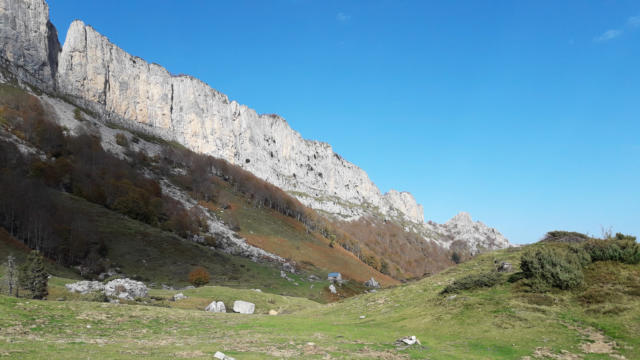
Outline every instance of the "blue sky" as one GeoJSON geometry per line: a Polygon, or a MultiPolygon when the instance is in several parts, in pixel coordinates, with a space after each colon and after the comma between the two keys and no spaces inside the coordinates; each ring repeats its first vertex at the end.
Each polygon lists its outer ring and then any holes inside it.
{"type": "Polygon", "coordinates": [[[640,236],[640,3],[636,1],[457,1],[349,0],[159,1],[111,1],[49,0],[52,22],[57,26],[62,42],[72,19],[82,19],[128,52],[167,67],[171,72],[194,75],[232,98],[263,113],[280,113],[303,137],[325,141],[347,159],[363,168],[384,192],[391,188],[412,192],[425,209],[425,219],[444,222],[461,210],[496,228],[516,244],[537,241],[547,230],[564,229],[599,235],[602,227],[640,236]]]}

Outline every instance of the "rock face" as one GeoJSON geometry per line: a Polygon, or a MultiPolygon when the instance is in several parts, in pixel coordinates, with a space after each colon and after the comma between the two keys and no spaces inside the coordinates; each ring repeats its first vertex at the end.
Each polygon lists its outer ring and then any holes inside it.
{"type": "Polygon", "coordinates": [[[49,11],[48,6],[44,0],[0,0],[0,65],[20,83],[27,83],[48,91],[55,90],[54,80],[57,67],[57,60],[60,46],[56,29],[49,21],[49,11]]]}
{"type": "Polygon", "coordinates": [[[166,69],[126,53],[92,28],[79,21],[74,21],[71,25],[59,59],[58,84],[61,92],[108,116],[132,122],[148,131],[174,139],[194,150],[223,158],[286,190],[294,192],[302,202],[347,218],[359,217],[364,211],[363,207],[377,207],[384,215],[401,216],[420,223],[423,219],[422,209],[410,194],[392,191],[383,196],[363,170],[334,153],[328,144],[304,139],[288,125],[286,121],[277,115],[260,115],[248,107],[229,100],[227,96],[213,89],[201,81],[188,76],[172,76],[166,69]]]}
{"type": "Polygon", "coordinates": [[[121,299],[129,300],[133,300],[137,298],[145,298],[148,294],[148,290],[145,284],[139,281],[128,279],[115,279],[105,284],[104,289],[105,295],[112,297],[117,297],[121,299]]]}
{"type": "Polygon", "coordinates": [[[323,211],[340,220],[355,220],[367,215],[394,221],[444,246],[456,240],[469,241],[474,250],[508,246],[508,241],[495,230],[458,216],[442,225],[424,223],[423,210],[410,193],[391,190],[383,195],[363,170],[336,154],[329,144],[304,139],[279,116],[261,114],[228,98],[201,81],[189,76],[175,76],[159,65],[150,63],[129,54],[80,20],[71,24],[63,47],[58,43],[56,30],[48,20],[48,7],[44,0],[0,0],[0,81],[16,80],[56,94],[93,111],[101,119],[115,122],[180,143],[193,150],[222,158],[289,192],[307,206],[323,211]]]}
{"type": "Polygon", "coordinates": [[[255,310],[255,304],[249,302],[237,300],[238,301],[234,301],[233,307],[233,311],[237,313],[246,314],[253,314],[255,310]]]}

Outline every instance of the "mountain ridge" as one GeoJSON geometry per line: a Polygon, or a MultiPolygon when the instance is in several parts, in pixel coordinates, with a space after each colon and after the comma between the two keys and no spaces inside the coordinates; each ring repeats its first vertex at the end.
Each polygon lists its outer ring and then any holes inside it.
{"type": "MultiPolygon", "coordinates": [[[[66,97],[99,114],[106,119],[179,142],[195,151],[220,157],[253,173],[266,181],[284,189],[306,205],[336,218],[349,221],[372,215],[404,224],[407,228],[447,247],[452,240],[446,235],[432,233],[441,231],[447,224],[436,227],[424,222],[424,210],[410,193],[391,190],[384,195],[363,170],[335,153],[329,144],[305,139],[280,116],[259,114],[254,110],[229,98],[200,80],[188,75],[173,75],[160,65],[147,62],[126,52],[90,26],[79,20],[74,21],[70,26],[63,46],[51,40],[53,35],[58,33],[48,19],[48,6],[44,0],[1,0],[2,41],[19,40],[20,46],[3,48],[0,57],[3,65],[17,80],[66,97]],[[11,26],[11,12],[16,14],[18,26],[11,26]],[[32,49],[41,50],[46,41],[45,51],[28,51],[32,49]]],[[[500,233],[496,240],[485,246],[482,238],[472,237],[472,249],[510,246],[508,242],[500,233]]]]}

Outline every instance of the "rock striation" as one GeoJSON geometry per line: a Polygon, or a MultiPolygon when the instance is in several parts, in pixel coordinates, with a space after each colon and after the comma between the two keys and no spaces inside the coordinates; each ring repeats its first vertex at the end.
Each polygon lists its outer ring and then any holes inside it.
{"type": "Polygon", "coordinates": [[[57,31],[49,20],[49,8],[44,0],[0,0],[0,63],[4,77],[10,77],[20,83],[26,83],[47,91],[53,91],[55,87],[55,76],[57,69],[57,60],[60,49],[57,31]]]}

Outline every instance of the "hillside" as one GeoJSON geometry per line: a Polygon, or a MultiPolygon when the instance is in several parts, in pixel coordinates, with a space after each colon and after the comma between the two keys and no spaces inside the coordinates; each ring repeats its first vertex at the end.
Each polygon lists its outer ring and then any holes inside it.
{"type": "MultiPolygon", "coordinates": [[[[529,292],[522,281],[507,282],[508,274],[495,286],[441,295],[446,285],[470,275],[494,270],[497,263],[508,261],[516,265],[524,252],[550,245],[537,244],[487,253],[429,278],[372,294],[362,295],[329,305],[305,306],[291,314],[272,316],[264,315],[208,314],[201,311],[137,305],[119,305],[74,301],[31,301],[0,297],[0,339],[4,355],[9,358],[40,357],[53,345],[67,358],[127,358],[133,355],[157,358],[209,358],[216,350],[241,359],[290,358],[488,359],[640,359],[640,266],[607,261],[594,262],[585,267],[585,285],[571,290],[553,290],[542,293],[529,292]],[[404,349],[393,345],[395,339],[415,334],[422,344],[404,349]]],[[[223,289],[207,288],[208,299],[214,298],[223,289]]]]}
{"type": "MultiPolygon", "coordinates": [[[[384,195],[363,170],[336,154],[329,144],[305,139],[277,115],[261,114],[235,101],[201,81],[187,75],[174,75],[158,64],[152,64],[126,52],[92,27],[78,20],[70,24],[65,41],[61,45],[56,29],[49,20],[49,9],[45,0],[0,0],[0,43],[0,82],[28,91],[38,98],[48,118],[67,128],[75,135],[87,132],[93,136],[100,135],[102,148],[120,157],[142,163],[147,159],[153,159],[150,171],[163,171],[157,185],[166,186],[165,180],[180,188],[182,200],[207,201],[212,196],[201,191],[207,178],[201,177],[198,184],[173,182],[188,170],[209,175],[204,168],[194,169],[202,164],[217,164],[216,170],[224,177],[219,168],[230,169],[240,180],[243,192],[255,206],[267,206],[302,223],[329,241],[335,241],[352,254],[335,255],[346,260],[346,270],[360,281],[372,271],[354,271],[353,256],[384,274],[383,282],[391,282],[385,276],[404,279],[436,272],[452,264],[450,257],[454,251],[465,257],[483,251],[510,246],[509,242],[495,229],[459,216],[444,224],[425,223],[423,210],[410,193],[391,190],[384,195]],[[179,149],[178,154],[169,160],[175,165],[172,169],[164,162],[168,148],[179,149]],[[371,227],[362,233],[362,224],[385,224],[379,237],[371,227]],[[416,255],[408,258],[397,247],[416,255]],[[179,159],[185,157],[193,163],[187,165],[179,159]],[[90,127],[77,124],[83,118],[90,127]],[[268,199],[263,197],[265,190],[271,195],[268,199]],[[145,141],[131,144],[130,140],[145,141]]],[[[279,247],[273,233],[264,238],[243,232],[252,242],[269,248],[272,255],[279,256],[278,251],[294,256],[292,249],[279,247]]],[[[321,247],[320,258],[326,266],[335,266],[335,259],[327,259],[327,250],[321,247]]],[[[251,256],[269,256],[253,247],[251,256]]],[[[292,260],[304,262],[311,256],[307,253],[292,260]]],[[[220,230],[230,236],[229,228],[220,230]]],[[[237,178],[232,185],[238,187],[237,178]]]]}
{"type": "MultiPolygon", "coordinates": [[[[148,282],[184,285],[189,271],[196,266],[204,266],[213,274],[215,283],[245,287],[267,287],[282,292],[327,301],[321,286],[310,292],[304,284],[298,287],[292,283],[305,283],[306,275],[315,274],[322,279],[330,271],[341,271],[349,279],[361,283],[372,277],[387,285],[398,283],[364,263],[361,259],[337,244],[330,246],[329,234],[337,231],[315,214],[280,190],[221,160],[195,154],[178,146],[153,137],[97,121],[80,109],[60,100],[47,98],[47,102],[18,88],[0,85],[0,145],[4,152],[0,159],[0,181],[6,191],[0,196],[2,225],[27,246],[37,248],[58,264],[81,269],[87,278],[112,268],[120,268],[123,273],[148,282]],[[61,121],[63,128],[51,119],[57,119],[47,110],[52,104],[74,115],[61,121]],[[298,281],[288,282],[280,276],[280,267],[286,265],[297,271],[289,277],[298,281]],[[26,192],[32,199],[27,203],[14,195],[26,192]],[[243,236],[262,247],[251,246],[243,236]]],[[[340,236],[339,243],[349,244],[355,240],[340,236]]]]}

